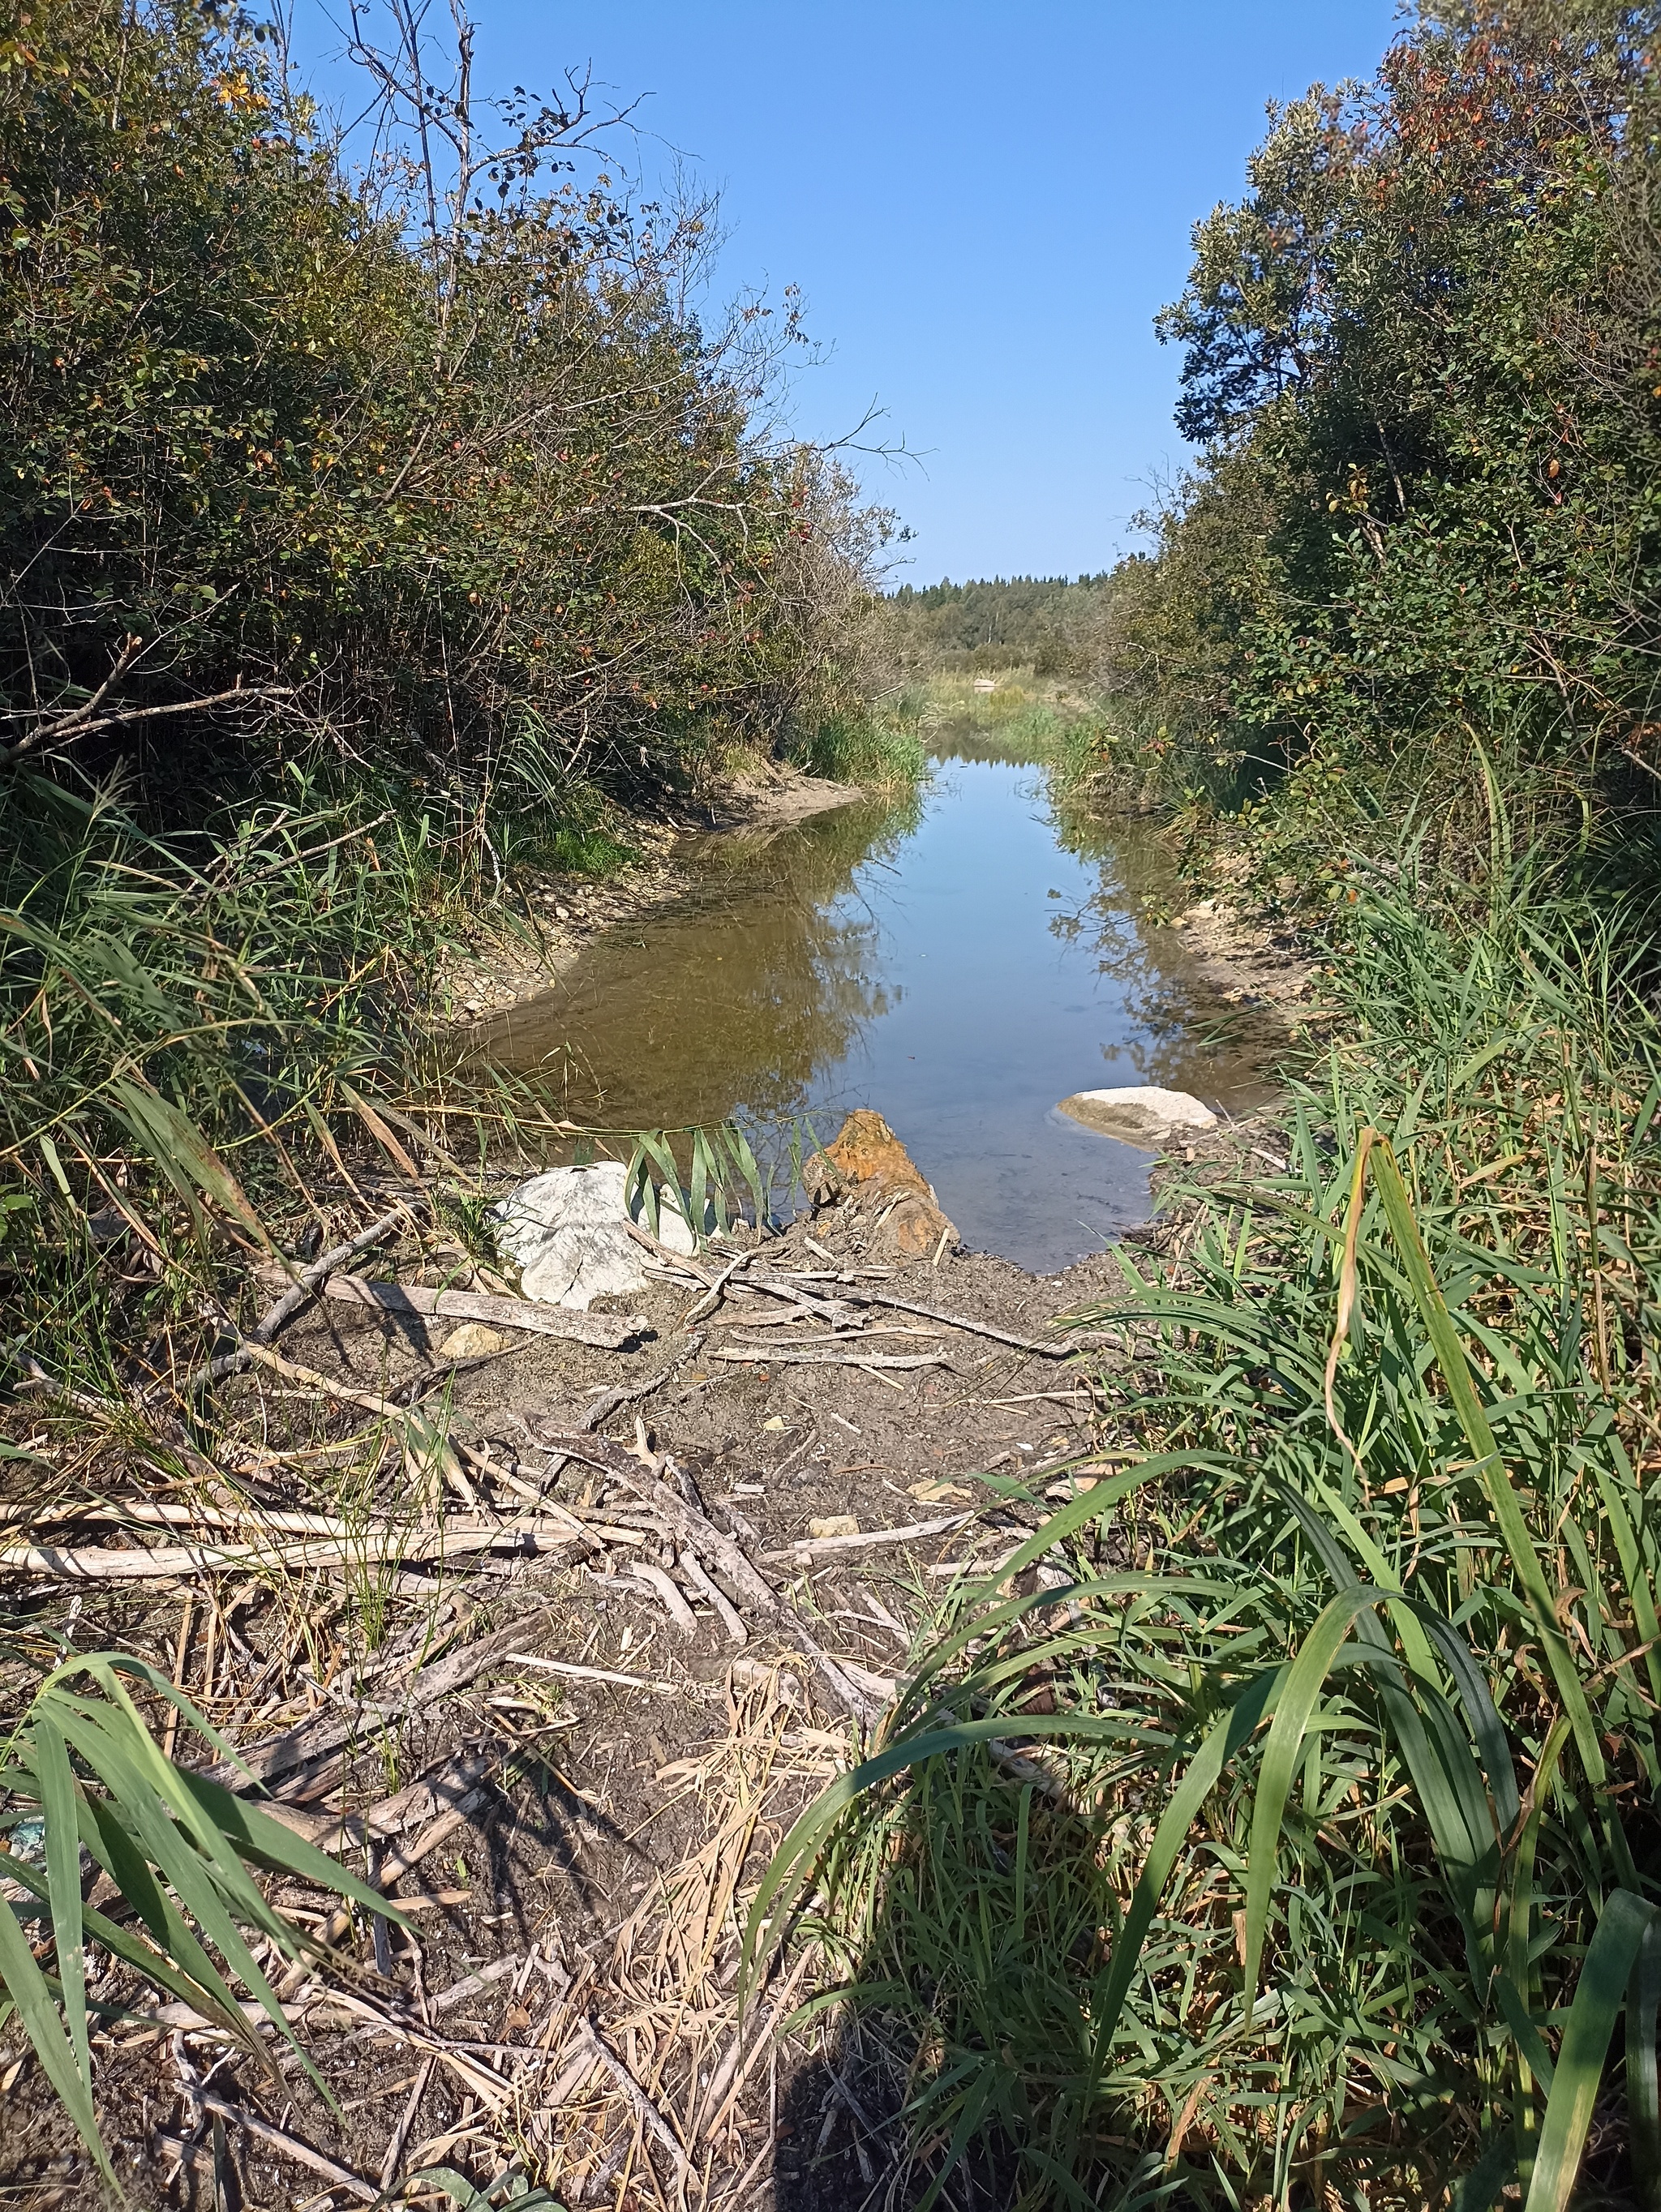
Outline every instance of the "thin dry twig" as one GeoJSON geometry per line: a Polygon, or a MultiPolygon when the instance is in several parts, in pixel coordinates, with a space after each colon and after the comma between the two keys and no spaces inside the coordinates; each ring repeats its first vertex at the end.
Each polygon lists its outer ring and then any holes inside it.
{"type": "Polygon", "coordinates": [[[768,1563],[806,1562],[852,1551],[913,1541],[953,1531],[976,1517],[974,1512],[964,1512],[904,1527],[801,1540],[786,1548],[764,1554],[768,1563]]]}
{"type": "Polygon", "coordinates": [[[682,2187],[692,2179],[692,2168],[678,2139],[627,2068],[598,2034],[590,2021],[584,2019],[578,2023],[578,2035],[622,2092],[642,2127],[651,2134],[673,2160],[682,2187]]]}
{"type": "Polygon", "coordinates": [[[286,2158],[323,2176],[335,2188],[343,2190],[360,2200],[373,2204],[380,2200],[380,2187],[362,2179],[290,2135],[204,2089],[194,2093],[204,2109],[240,2128],[286,2158]]]}
{"type": "Polygon", "coordinates": [[[183,1390],[185,1395],[245,1369],[252,1363],[252,1345],[268,1345],[289,1319],[299,1312],[326,1279],[411,1218],[409,1206],[401,1204],[358,1235],[326,1253],[298,1273],[293,1285],[259,1317],[239,1349],[218,1356],[187,1380],[183,1390]]]}
{"type": "Polygon", "coordinates": [[[730,1363],[830,1366],[855,1366],[867,1369],[909,1370],[951,1365],[950,1355],[943,1352],[916,1355],[892,1355],[873,1352],[838,1352],[793,1350],[758,1346],[749,1347],[717,1347],[710,1355],[715,1360],[730,1363]]]}

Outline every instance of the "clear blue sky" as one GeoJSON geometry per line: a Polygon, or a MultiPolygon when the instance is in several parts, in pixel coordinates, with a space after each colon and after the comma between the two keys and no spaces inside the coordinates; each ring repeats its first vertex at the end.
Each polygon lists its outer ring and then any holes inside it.
{"type": "Polygon", "coordinates": [[[825,360],[796,380],[795,425],[816,439],[848,433],[873,400],[886,411],[879,432],[920,457],[911,466],[866,464],[863,478],[916,532],[901,574],[916,581],[1011,573],[1074,573],[1104,568],[1133,541],[1129,524],[1152,475],[1179,468],[1185,451],[1171,422],[1179,362],[1153,337],[1151,316],[1183,287],[1191,223],[1242,186],[1245,158],[1263,133],[1265,101],[1297,96],[1311,82],[1371,74],[1396,21],[1392,0],[624,0],[587,9],[538,0],[477,0],[479,86],[546,88],[566,64],[587,63],[617,96],[646,93],[637,159],[649,183],[678,151],[721,196],[730,234],[721,260],[724,286],[800,284],[825,360]]]}

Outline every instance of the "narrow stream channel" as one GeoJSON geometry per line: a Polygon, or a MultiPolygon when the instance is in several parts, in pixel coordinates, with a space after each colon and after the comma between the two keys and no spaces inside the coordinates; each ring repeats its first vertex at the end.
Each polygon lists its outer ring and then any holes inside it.
{"type": "Polygon", "coordinates": [[[1085,1129],[1056,1110],[1058,1100],[1079,1090],[1149,1081],[1192,1091],[1220,1111],[1244,1112],[1272,1095],[1262,1073],[1269,1041],[1198,975],[1177,931],[1144,920],[1144,904],[1177,897],[1169,861],[1145,825],[1128,822],[1066,836],[1047,803],[1043,773],[1029,764],[943,753],[920,796],[897,810],[864,799],[784,828],[727,833],[693,848],[698,887],[674,908],[593,941],[552,989],[499,1017],[481,1042],[498,1063],[540,1073],[574,1121],[614,1131],[715,1122],[736,1115],[761,1152],[779,1147],[794,1116],[809,1115],[827,1139],[851,1107],[876,1107],[907,1146],[967,1243],[1043,1273],[1057,1270],[1148,1218],[1150,1156],[1085,1129]]]}

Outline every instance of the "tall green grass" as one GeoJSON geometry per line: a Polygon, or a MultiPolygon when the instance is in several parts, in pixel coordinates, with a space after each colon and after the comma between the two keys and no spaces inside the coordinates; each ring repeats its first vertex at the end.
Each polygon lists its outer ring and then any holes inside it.
{"type": "Polygon", "coordinates": [[[118,1654],[74,1655],[46,1674],[0,1748],[6,1872],[18,1899],[0,1903],[0,2018],[11,2014],[30,2040],[46,2077],[112,2186],[115,2179],[97,2123],[88,2024],[121,2019],[126,2007],[92,1995],[88,1986],[88,1941],[197,2014],[279,2082],[282,2078],[234,1993],[245,1986],[267,2023],[289,2042],[329,2103],[334,2100],[301,2051],[265,1970],[274,1960],[329,1960],[327,1947],[272,1908],[255,1876],[287,1874],[408,1928],[397,1907],[270,1814],[176,1763],[155,1742],[128,1686],[166,1702],[217,1752],[236,1756],[168,1679],[147,1662],[118,1654]],[[83,1900],[82,1853],[116,1890],[120,1909],[109,1914],[83,1900]],[[43,1966],[25,1930],[44,1922],[51,1954],[43,1966]],[[266,1950],[264,1967],[247,1937],[266,1950]]]}
{"type": "Polygon", "coordinates": [[[934,748],[970,757],[988,757],[1035,763],[1057,763],[1078,741],[1080,732],[1095,726],[1098,718],[1088,693],[1079,685],[1036,676],[1029,666],[977,678],[974,672],[935,672],[912,684],[909,693],[920,731],[934,748]]]}
{"type": "Polygon", "coordinates": [[[1118,1334],[1123,1354],[1099,1376],[1116,1407],[1110,1474],[1051,1516],[993,1582],[965,1583],[947,1601],[875,1756],[820,1800],[782,1849],[751,1927],[780,1926],[812,1875],[820,1896],[806,1923],[843,1960],[845,1996],[890,2051],[920,2169],[936,2181],[968,2160],[1001,2203],[1037,2205],[1487,2205],[1661,2202],[1655,2043],[1661,1973],[1660,1510],[1661,1039],[1650,997],[1650,916],[1569,896],[1531,901],[1517,871],[1471,926],[1425,881],[1363,896],[1335,975],[1335,1042],[1291,1092],[1283,1170],[1194,1194],[1195,1229],[1174,1272],[1144,1274],[1124,1255],[1125,1296],[1080,1318],[1118,1334]]]}
{"type": "Polygon", "coordinates": [[[334,803],[297,781],[292,799],[252,805],[200,837],[156,838],[111,792],[22,776],[0,788],[0,1195],[9,1234],[0,1249],[6,1350],[14,1366],[36,1358],[100,1387],[131,1382],[130,1353],[216,1287],[215,1257],[259,1252],[276,1224],[319,1208],[315,1183],[339,1179],[339,1129],[358,1126],[362,1099],[407,1086],[419,1073],[424,991],[445,932],[440,853],[423,820],[334,803]]]}
{"type": "Polygon", "coordinates": [[[823,719],[790,744],[789,756],[805,771],[832,781],[861,785],[879,792],[898,791],[920,781],[927,768],[917,720],[909,710],[913,702],[903,696],[877,703],[863,714],[842,714],[823,719]]]}

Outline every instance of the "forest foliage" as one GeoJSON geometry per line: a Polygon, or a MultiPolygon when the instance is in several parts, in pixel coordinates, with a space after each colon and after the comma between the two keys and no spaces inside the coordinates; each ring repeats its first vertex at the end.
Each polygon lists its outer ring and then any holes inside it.
{"type": "Polygon", "coordinates": [[[419,791],[476,841],[580,784],[654,789],[843,702],[845,618],[862,597],[872,530],[832,456],[769,433],[770,393],[800,331],[797,307],[753,299],[711,319],[701,305],[713,210],[636,201],[601,162],[586,88],[491,105],[472,94],[470,33],[449,57],[360,27],[356,53],[380,118],[356,167],[294,82],[277,40],[239,19],[173,1],[35,0],[0,44],[0,685],[9,753],[138,769],[160,820],[198,811],[199,793],[261,787],[298,757],[419,791]]]}
{"type": "Polygon", "coordinates": [[[1178,425],[1200,451],[1188,479],[1151,520],[1154,556],[1122,567],[1095,665],[1098,683],[1123,708],[1120,750],[1164,754],[1165,783],[1244,817],[1263,854],[1304,877],[1335,844],[1386,847],[1405,818],[1425,823],[1450,853],[1487,842],[1491,769],[1521,837],[1576,840],[1588,815],[1651,807],[1661,771],[1657,692],[1661,556],[1661,118],[1652,63],[1657,11],[1573,0],[1518,0],[1518,4],[1425,8],[1367,84],[1323,89],[1273,110],[1242,201],[1220,206],[1196,228],[1191,277],[1159,328],[1183,356],[1178,425]]]}
{"type": "Polygon", "coordinates": [[[1104,603],[1114,579],[1106,573],[1099,575],[999,578],[921,586],[903,583],[883,599],[876,627],[882,650],[901,677],[1029,667],[1042,677],[1088,676],[1092,671],[1104,603]]]}

